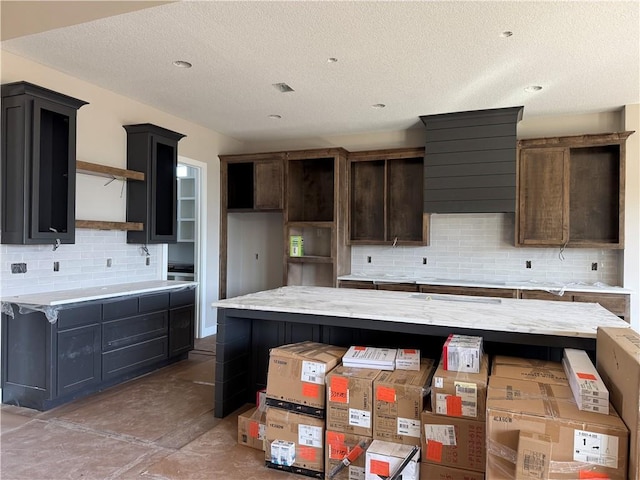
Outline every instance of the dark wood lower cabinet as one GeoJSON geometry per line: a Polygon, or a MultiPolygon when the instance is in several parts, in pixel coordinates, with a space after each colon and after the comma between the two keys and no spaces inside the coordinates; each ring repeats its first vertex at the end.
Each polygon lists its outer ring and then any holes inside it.
{"type": "Polygon", "coordinates": [[[45,410],[101,390],[187,357],[194,344],[195,290],[189,289],[74,304],[59,310],[57,321],[51,323],[42,311],[21,312],[13,305],[14,317],[2,313],[2,402],[40,410],[45,410]]]}

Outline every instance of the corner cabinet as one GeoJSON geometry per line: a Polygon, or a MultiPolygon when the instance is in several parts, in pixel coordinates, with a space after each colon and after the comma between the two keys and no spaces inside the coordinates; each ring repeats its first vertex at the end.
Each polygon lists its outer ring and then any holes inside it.
{"type": "Polygon", "coordinates": [[[520,140],[518,144],[519,152],[518,204],[516,226],[516,246],[557,246],[623,249],[624,243],[625,144],[627,137],[635,132],[614,133],[520,140]]]}
{"type": "Polygon", "coordinates": [[[429,214],[423,213],[424,201],[424,148],[358,152],[349,154],[349,181],[350,231],[349,238],[351,244],[429,245],[429,214]]]}
{"type": "Polygon", "coordinates": [[[75,243],[75,186],[76,164],[76,110],[88,103],[27,82],[17,82],[1,85],[2,107],[2,202],[2,244],[22,244],[75,243]]]}
{"type": "Polygon", "coordinates": [[[284,237],[283,280],[285,285],[325,286],[332,287],[337,286],[337,277],[348,273],[351,267],[350,248],[347,244],[348,184],[346,165],[347,151],[339,148],[334,149],[312,150],[287,152],[285,163],[285,175],[286,181],[284,237]],[[302,249],[296,252],[292,247],[292,240],[302,242],[302,249]]]}
{"type": "Polygon", "coordinates": [[[124,125],[127,135],[127,168],[144,173],[146,181],[142,182],[127,182],[127,222],[140,222],[144,224],[143,231],[127,231],[127,243],[151,244],[176,243],[177,236],[177,143],[185,135],[151,124],[124,125]]]}

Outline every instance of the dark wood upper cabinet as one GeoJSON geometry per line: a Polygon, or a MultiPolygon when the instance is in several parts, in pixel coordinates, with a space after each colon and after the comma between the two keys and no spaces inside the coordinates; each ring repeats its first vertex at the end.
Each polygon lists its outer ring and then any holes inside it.
{"type": "Polygon", "coordinates": [[[2,104],[2,244],[26,244],[75,243],[76,116],[78,108],[88,103],[26,82],[16,82],[1,86],[2,104]]]}
{"type": "Polygon", "coordinates": [[[424,169],[423,165],[424,149],[399,149],[349,153],[350,189],[350,244],[381,244],[428,245],[429,214],[423,214],[423,199],[424,169]]]}
{"type": "Polygon", "coordinates": [[[231,212],[270,211],[278,211],[283,209],[283,191],[284,171],[282,154],[259,154],[249,155],[230,155],[220,156],[221,162],[221,183],[227,192],[223,191],[223,200],[226,200],[226,210],[231,212]]]}
{"type": "Polygon", "coordinates": [[[516,244],[522,246],[559,246],[601,248],[624,248],[624,208],[625,140],[632,132],[519,140],[519,160],[518,211],[516,244]]]}
{"type": "Polygon", "coordinates": [[[177,143],[185,135],[150,124],[124,125],[127,135],[127,168],[145,173],[145,182],[127,182],[127,222],[141,222],[145,225],[142,231],[127,231],[127,242],[144,244],[175,243],[177,238],[177,143]]]}

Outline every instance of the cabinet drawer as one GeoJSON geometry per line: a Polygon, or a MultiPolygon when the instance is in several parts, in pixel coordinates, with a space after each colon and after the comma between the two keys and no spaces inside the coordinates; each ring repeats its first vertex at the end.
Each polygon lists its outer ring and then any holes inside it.
{"type": "Polygon", "coordinates": [[[102,354],[102,379],[105,380],[129,373],[153,364],[168,357],[168,345],[167,336],[147,341],[102,354]]]}
{"type": "Polygon", "coordinates": [[[505,298],[517,298],[517,290],[513,289],[501,288],[469,287],[450,286],[442,285],[420,285],[420,292],[425,293],[439,294],[460,295],[505,298]]]}
{"type": "Polygon", "coordinates": [[[580,293],[573,293],[573,301],[578,302],[597,303],[616,315],[627,317],[629,309],[629,296],[616,294],[602,294],[580,293]]]}
{"type": "Polygon", "coordinates": [[[103,320],[111,320],[119,318],[129,317],[138,314],[138,297],[129,297],[127,298],[103,302],[103,320]]]}
{"type": "Polygon", "coordinates": [[[378,290],[396,291],[413,292],[418,292],[418,284],[402,283],[377,283],[376,281],[375,285],[378,290]]]}
{"type": "Polygon", "coordinates": [[[377,289],[372,281],[350,281],[352,280],[346,281],[343,280],[339,282],[339,288],[366,289],[377,289]]]}
{"type": "Polygon", "coordinates": [[[167,309],[169,305],[169,292],[162,292],[164,293],[142,296],[139,299],[139,308],[138,313],[144,313],[153,312],[167,309]]]}
{"type": "Polygon", "coordinates": [[[533,290],[529,291],[525,290],[526,291],[521,291],[521,299],[534,299],[538,300],[561,301],[566,301],[570,302],[573,301],[573,297],[570,293],[566,293],[563,295],[557,295],[546,291],[538,290],[533,290]]]}
{"type": "Polygon", "coordinates": [[[107,351],[120,348],[154,338],[166,335],[168,330],[168,315],[166,311],[156,313],[136,316],[103,323],[102,330],[102,345],[103,351],[107,351]]]}
{"type": "Polygon", "coordinates": [[[195,303],[195,289],[186,289],[188,290],[176,291],[170,293],[170,308],[174,308],[178,307],[191,305],[195,303]]]}
{"type": "Polygon", "coordinates": [[[101,318],[101,303],[91,303],[67,309],[61,309],[58,313],[58,319],[57,323],[58,327],[58,331],[83,325],[99,323],[101,318]]]}

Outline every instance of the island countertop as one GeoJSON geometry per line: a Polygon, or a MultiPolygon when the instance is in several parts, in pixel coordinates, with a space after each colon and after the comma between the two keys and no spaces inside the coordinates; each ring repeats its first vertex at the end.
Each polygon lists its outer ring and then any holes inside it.
{"type": "Polygon", "coordinates": [[[213,306],[218,308],[263,311],[375,320],[423,325],[524,334],[587,338],[595,339],[598,326],[630,328],[627,323],[597,304],[462,296],[452,295],[439,295],[392,291],[344,289],[327,287],[288,286],[213,302],[213,306]]]}
{"type": "Polygon", "coordinates": [[[4,303],[9,303],[21,305],[60,306],[87,301],[98,300],[126,295],[134,295],[159,291],[177,289],[197,285],[197,282],[159,280],[151,281],[124,283],[102,286],[45,292],[3,297],[0,300],[4,303]]]}

